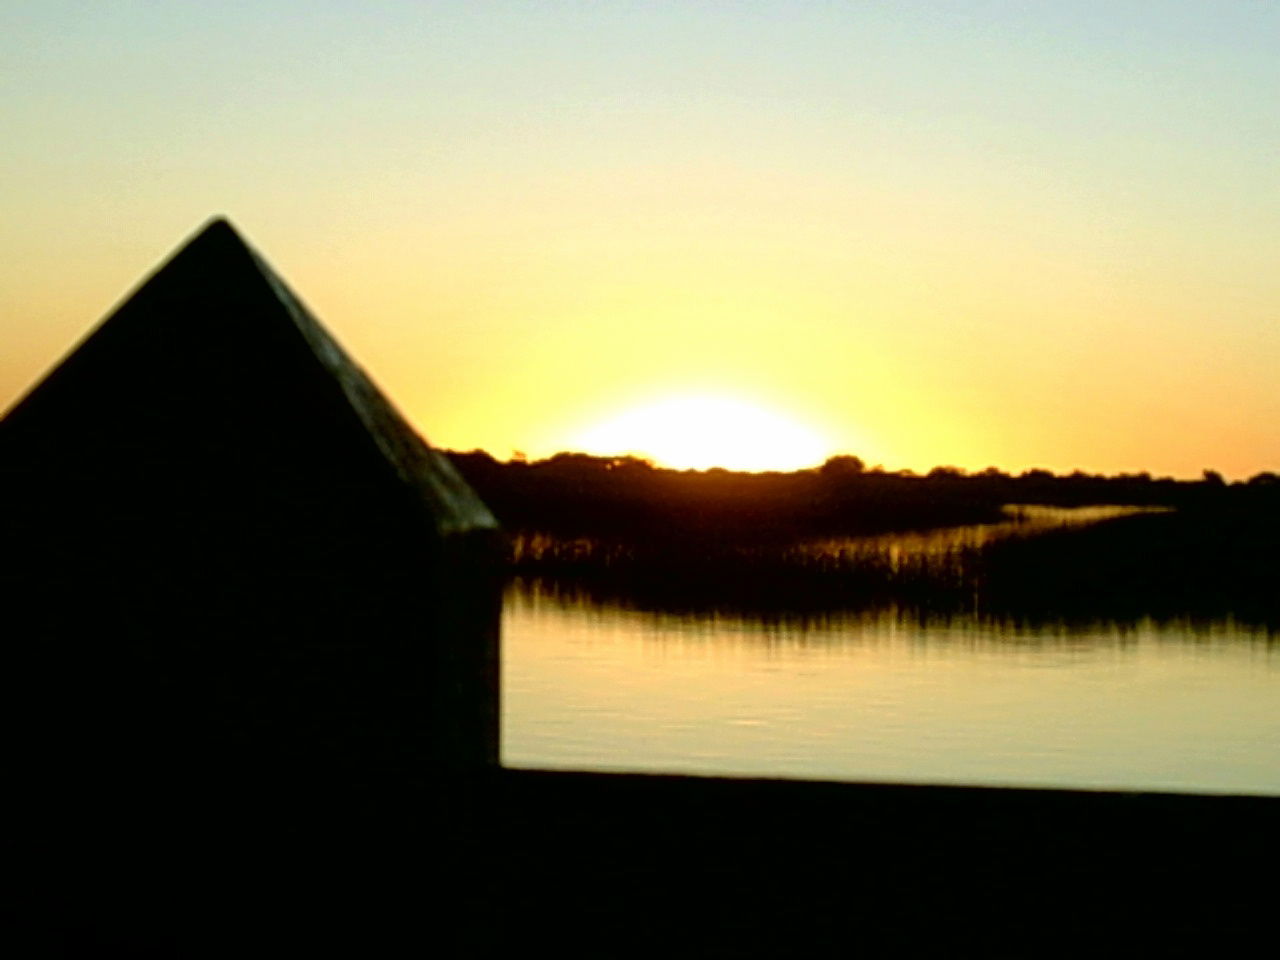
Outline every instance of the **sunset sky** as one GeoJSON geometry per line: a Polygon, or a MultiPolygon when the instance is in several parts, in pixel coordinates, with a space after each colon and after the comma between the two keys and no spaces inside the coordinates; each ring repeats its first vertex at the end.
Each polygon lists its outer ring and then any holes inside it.
{"type": "Polygon", "coordinates": [[[0,6],[0,405],[9,406],[150,269],[214,213],[228,216],[435,445],[541,457],[566,447],[684,457],[657,449],[668,438],[734,466],[796,466],[842,451],[885,466],[1130,471],[1193,477],[1212,467],[1233,478],[1280,468],[1280,4],[1258,2],[616,3],[10,2],[0,6]]]}

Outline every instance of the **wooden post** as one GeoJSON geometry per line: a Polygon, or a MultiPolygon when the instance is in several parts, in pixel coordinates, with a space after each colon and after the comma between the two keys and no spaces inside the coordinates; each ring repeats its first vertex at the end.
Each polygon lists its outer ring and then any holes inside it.
{"type": "Polygon", "coordinates": [[[222,219],[204,227],[79,344],[0,424],[8,701],[15,711],[18,792],[35,820],[86,824],[115,818],[138,824],[213,814],[220,820],[288,825],[331,820],[362,797],[404,796],[407,783],[435,792],[498,763],[497,523],[444,457],[429,448],[267,265],[222,219]]]}

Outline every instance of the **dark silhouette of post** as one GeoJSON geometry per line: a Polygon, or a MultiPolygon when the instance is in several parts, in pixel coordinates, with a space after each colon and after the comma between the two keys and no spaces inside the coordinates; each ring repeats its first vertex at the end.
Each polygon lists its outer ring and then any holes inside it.
{"type": "Polygon", "coordinates": [[[81,342],[0,424],[6,641],[5,670],[18,799],[36,822],[93,833],[106,821],[145,824],[212,814],[221,822],[291,826],[332,818],[360,797],[435,796],[498,761],[497,573],[493,568],[494,518],[443,457],[429,448],[261,258],[220,218],[206,225],[81,342]]]}

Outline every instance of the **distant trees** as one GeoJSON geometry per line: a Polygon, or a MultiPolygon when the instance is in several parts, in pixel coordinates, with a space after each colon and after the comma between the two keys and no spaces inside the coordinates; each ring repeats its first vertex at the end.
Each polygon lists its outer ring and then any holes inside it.
{"type": "Polygon", "coordinates": [[[612,471],[648,472],[655,470],[656,466],[652,460],[631,455],[610,457],[605,469],[612,471]]]}
{"type": "MultiPolygon", "coordinates": [[[[972,473],[956,465],[939,465],[920,475],[909,469],[887,470],[882,466],[869,467],[862,458],[851,454],[838,454],[830,457],[818,467],[794,472],[795,476],[816,474],[826,480],[862,478],[868,481],[877,478],[913,478],[917,480],[962,480],[969,484],[1000,483],[1011,489],[1025,484],[1040,489],[1051,487],[1063,490],[1074,487],[1113,490],[1158,487],[1187,489],[1190,485],[1202,488],[1280,488],[1280,473],[1263,471],[1245,480],[1227,481],[1221,472],[1206,467],[1197,481],[1177,480],[1171,477],[1153,477],[1149,471],[1126,472],[1113,475],[1091,474],[1079,469],[1059,475],[1045,468],[1029,468],[1015,476],[993,465],[972,473]]],[[[522,451],[514,450],[509,461],[504,463],[483,450],[476,449],[468,452],[448,452],[449,456],[472,471],[522,467],[561,474],[593,475],[614,474],[617,480],[629,475],[654,474],[759,477],[767,475],[786,477],[794,474],[774,471],[763,474],[747,474],[716,467],[703,470],[672,470],[657,466],[652,460],[634,455],[600,456],[578,452],[561,452],[540,460],[532,460],[522,451]]]]}
{"type": "Polygon", "coordinates": [[[448,456],[503,523],[512,529],[552,530],[587,536],[609,533],[635,538],[680,537],[695,529],[707,537],[814,536],[985,522],[1007,504],[1164,506],[1185,510],[1234,509],[1242,512],[1280,512],[1280,475],[1267,470],[1245,481],[1228,482],[1218,471],[1207,469],[1196,480],[1176,480],[1143,472],[1104,476],[1077,471],[1060,475],[1037,467],[1012,476],[993,466],[972,474],[957,466],[937,466],[926,475],[867,466],[861,458],[847,453],[830,457],[819,467],[787,473],[665,469],[637,456],[598,456],[567,451],[539,461],[517,456],[505,464],[480,450],[448,456]]]}
{"type": "Polygon", "coordinates": [[[830,479],[860,475],[866,470],[865,462],[859,457],[845,454],[833,456],[827,459],[818,470],[823,477],[830,479]]]}

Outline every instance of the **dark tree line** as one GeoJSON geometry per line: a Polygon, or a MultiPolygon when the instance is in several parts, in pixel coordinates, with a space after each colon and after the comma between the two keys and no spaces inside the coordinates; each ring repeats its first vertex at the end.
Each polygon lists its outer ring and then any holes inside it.
{"type": "Polygon", "coordinates": [[[652,539],[710,536],[769,543],[816,535],[847,535],[927,528],[997,520],[1005,503],[1030,503],[1067,506],[1104,504],[1214,509],[1274,510],[1280,499],[1280,476],[1264,472],[1244,482],[1227,483],[1211,469],[1196,481],[1155,478],[1146,473],[1109,476],[1029,470],[1014,476],[992,468],[971,475],[955,467],[937,467],[925,475],[867,467],[857,456],[834,456],[820,467],[792,472],[743,473],[717,469],[699,471],[663,469],[635,457],[602,457],[563,452],[545,460],[500,462],[483,451],[449,454],[456,466],[509,530],[541,530],[566,536],[598,536],[652,539]]]}

